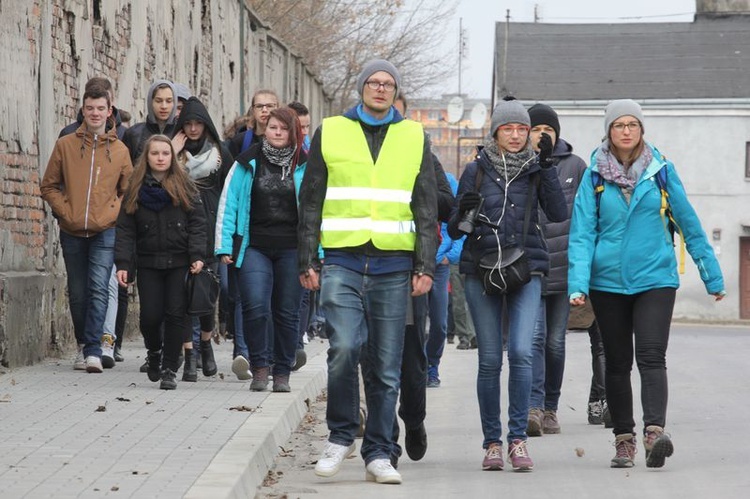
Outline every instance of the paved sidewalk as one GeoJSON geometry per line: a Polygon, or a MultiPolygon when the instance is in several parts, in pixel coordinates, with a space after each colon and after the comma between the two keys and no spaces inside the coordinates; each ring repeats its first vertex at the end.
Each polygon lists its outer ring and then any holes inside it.
{"type": "Polygon", "coordinates": [[[72,359],[52,360],[30,367],[0,371],[0,496],[9,498],[70,497],[168,497],[253,497],[279,449],[298,425],[307,409],[305,399],[314,399],[324,387],[326,341],[315,339],[307,346],[308,364],[291,376],[292,393],[249,392],[249,381],[238,381],[231,371],[231,341],[214,347],[220,374],[209,379],[200,375],[197,383],[178,382],[177,391],[163,391],[138,370],[145,352],[140,341],[126,342],[123,351],[126,361],[99,375],[72,370],[72,359]],[[231,410],[243,406],[253,411],[231,410]]]}

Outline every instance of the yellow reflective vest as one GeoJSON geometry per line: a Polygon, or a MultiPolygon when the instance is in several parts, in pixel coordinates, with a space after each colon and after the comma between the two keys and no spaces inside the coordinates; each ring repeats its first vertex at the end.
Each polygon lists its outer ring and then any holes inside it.
{"type": "Polygon", "coordinates": [[[321,232],[321,244],[323,248],[340,248],[361,246],[371,240],[375,247],[382,250],[395,250],[411,251],[415,250],[416,232],[410,204],[414,186],[422,161],[424,142],[424,134],[421,124],[410,120],[405,120],[390,125],[375,163],[364,133],[359,122],[342,116],[323,119],[321,151],[328,170],[327,194],[323,205],[321,232]]]}

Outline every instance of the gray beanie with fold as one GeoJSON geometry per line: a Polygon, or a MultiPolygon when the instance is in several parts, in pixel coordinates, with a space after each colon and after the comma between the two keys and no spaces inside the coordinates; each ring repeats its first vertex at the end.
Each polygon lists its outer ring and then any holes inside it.
{"type": "Polygon", "coordinates": [[[514,99],[510,100],[504,100],[497,104],[492,113],[491,120],[490,135],[494,138],[498,127],[504,125],[514,123],[522,124],[531,127],[531,122],[530,117],[527,111],[519,100],[514,99]]]}
{"type": "Polygon", "coordinates": [[[622,99],[612,101],[605,107],[605,121],[604,126],[605,136],[608,136],[612,123],[620,117],[625,116],[633,116],[640,122],[642,130],[645,130],[644,123],[644,119],[641,107],[638,103],[630,99],[622,99]]]}
{"type": "Polygon", "coordinates": [[[394,78],[397,90],[401,88],[401,78],[400,74],[394,65],[387,60],[379,59],[368,61],[363,67],[357,81],[357,91],[361,97],[366,81],[375,73],[381,71],[387,72],[394,78]]]}

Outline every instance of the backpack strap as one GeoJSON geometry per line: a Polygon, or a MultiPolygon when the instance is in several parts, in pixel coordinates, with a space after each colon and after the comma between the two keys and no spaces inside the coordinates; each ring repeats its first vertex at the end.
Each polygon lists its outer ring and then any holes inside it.
{"type": "Polygon", "coordinates": [[[596,215],[598,224],[600,204],[602,194],[604,190],[604,181],[601,175],[596,171],[592,170],[591,175],[591,179],[594,191],[595,197],[596,215]]]}
{"type": "Polygon", "coordinates": [[[669,232],[672,238],[674,246],[674,233],[678,232],[680,239],[679,273],[684,275],[685,269],[685,242],[683,233],[673,216],[669,203],[669,195],[667,189],[667,167],[662,167],[656,174],[655,179],[661,194],[661,198],[660,215],[665,226],[665,230],[669,232]]]}

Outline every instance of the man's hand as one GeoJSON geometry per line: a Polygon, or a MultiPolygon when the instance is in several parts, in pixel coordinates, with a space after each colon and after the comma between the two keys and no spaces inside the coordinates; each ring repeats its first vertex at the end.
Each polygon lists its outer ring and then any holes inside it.
{"type": "Polygon", "coordinates": [[[320,289],[319,278],[319,273],[310,267],[306,272],[302,273],[299,277],[301,285],[306,289],[314,291],[320,289]]]}
{"type": "Polygon", "coordinates": [[[427,293],[430,291],[433,281],[432,277],[428,275],[424,274],[414,274],[412,278],[412,296],[419,296],[427,293]]]}
{"type": "Polygon", "coordinates": [[[116,276],[119,286],[126,288],[128,287],[128,271],[124,270],[119,270],[116,272],[116,276]]]}

